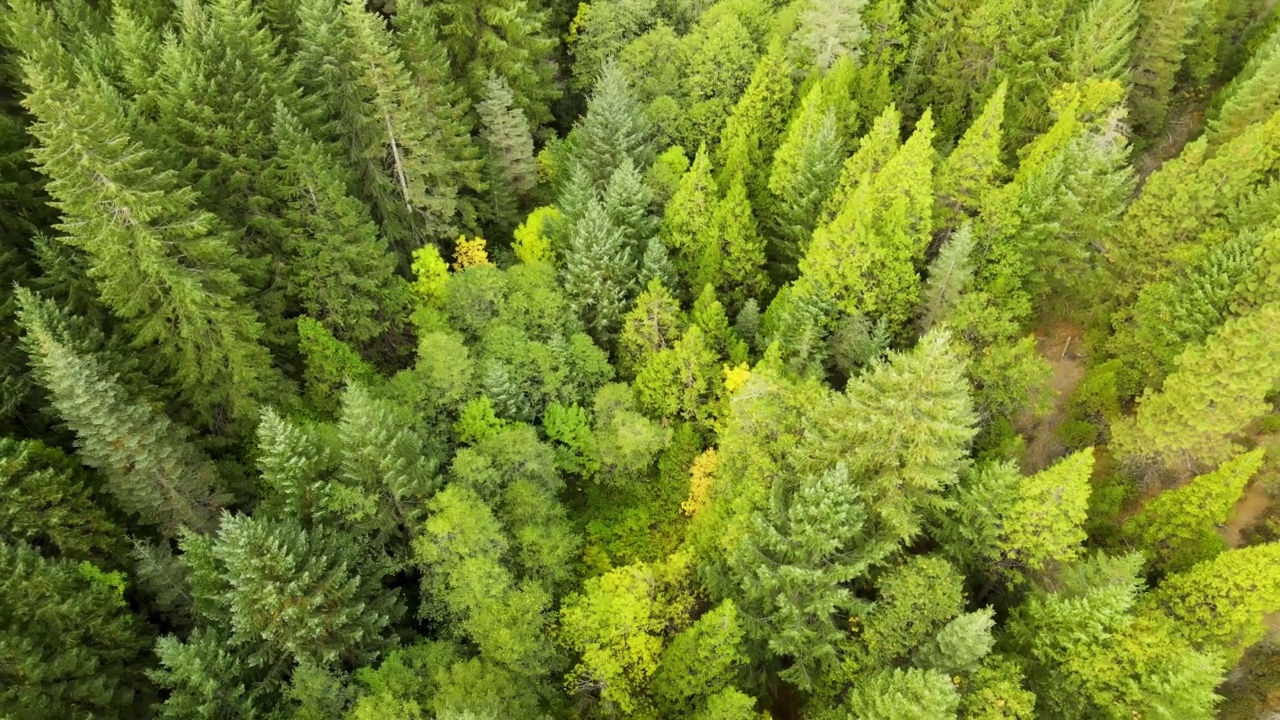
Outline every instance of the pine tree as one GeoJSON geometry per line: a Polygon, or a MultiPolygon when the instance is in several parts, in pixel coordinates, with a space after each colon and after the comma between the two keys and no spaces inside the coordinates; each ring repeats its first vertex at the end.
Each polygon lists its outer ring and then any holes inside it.
{"type": "Polygon", "coordinates": [[[716,270],[720,259],[711,252],[719,248],[718,244],[705,242],[714,233],[713,216],[720,202],[719,191],[711,171],[710,160],[705,145],[699,148],[692,164],[681,179],[678,189],[666,206],[661,227],[661,236],[664,243],[672,252],[675,265],[686,287],[703,287],[708,281],[707,273],[716,270]]]}
{"type": "Polygon", "coordinates": [[[1275,358],[1280,351],[1280,337],[1270,331],[1280,320],[1280,304],[1271,303],[1242,316],[1228,320],[1217,333],[1201,344],[1188,348],[1175,362],[1176,367],[1159,392],[1148,391],[1139,401],[1135,417],[1118,420],[1112,427],[1112,447],[1118,456],[1138,460],[1151,457],[1171,468],[1219,464],[1236,452],[1230,436],[1270,410],[1264,398],[1275,386],[1275,358]]]}
{"type": "Polygon", "coordinates": [[[1135,38],[1140,1],[1136,0],[1093,0],[1079,10],[1072,26],[1063,64],[1063,80],[1070,82],[1080,82],[1090,77],[1117,80],[1128,85],[1131,47],[1135,38]]]}
{"type": "Polygon", "coordinates": [[[647,168],[652,159],[651,136],[653,131],[646,114],[636,99],[624,73],[616,63],[609,62],[605,65],[591,93],[586,113],[575,127],[570,158],[571,166],[585,172],[589,186],[601,192],[625,158],[629,158],[637,169],[647,168]]]}
{"type": "Polygon", "coordinates": [[[1173,89],[1194,32],[1208,4],[1208,0],[1142,0],[1138,9],[1138,21],[1132,60],[1133,88],[1130,105],[1135,125],[1145,136],[1152,137],[1165,127],[1171,103],[1173,89]]]}
{"type": "Polygon", "coordinates": [[[252,716],[260,699],[259,695],[245,686],[251,682],[239,653],[228,649],[228,641],[214,630],[197,627],[184,642],[171,635],[161,637],[156,641],[155,652],[161,666],[147,673],[154,683],[168,691],[168,696],[157,710],[158,716],[167,720],[198,718],[202,720],[230,716],[252,716]]]}
{"type": "Polygon", "coordinates": [[[228,614],[232,633],[229,641],[262,658],[281,655],[324,666],[341,665],[351,667],[375,656],[389,642],[384,633],[401,612],[396,592],[383,588],[381,579],[387,568],[376,559],[363,556],[363,548],[351,542],[349,537],[318,528],[307,531],[293,520],[224,515],[211,549],[217,579],[226,586],[224,594],[203,600],[223,607],[228,614]]]}
{"type": "Polygon", "coordinates": [[[602,203],[594,201],[587,208],[583,217],[573,228],[569,241],[562,276],[566,295],[571,298],[584,325],[598,344],[606,347],[610,345],[628,305],[636,273],[635,260],[631,255],[623,230],[611,221],[602,203]]]}
{"type": "Polygon", "coordinates": [[[1213,145],[1219,145],[1229,142],[1240,135],[1252,124],[1264,122],[1280,109],[1280,52],[1280,30],[1277,30],[1269,40],[1257,50],[1255,55],[1241,72],[1223,92],[1224,99],[1216,117],[1210,123],[1213,145]]]}
{"type": "Polygon", "coordinates": [[[119,101],[101,80],[89,78],[73,89],[50,79],[32,66],[28,81],[34,89],[25,101],[40,121],[32,129],[43,145],[34,155],[50,181],[48,188],[64,218],[65,241],[84,251],[101,301],[123,320],[137,347],[147,349],[155,365],[168,370],[178,390],[204,424],[215,428],[224,412],[232,422],[251,423],[257,415],[256,400],[281,389],[283,378],[271,368],[268,353],[258,342],[262,329],[253,311],[238,302],[247,292],[236,272],[243,266],[233,250],[234,236],[212,216],[196,209],[197,195],[169,173],[154,170],[148,153],[129,140],[119,101]]]}
{"type": "Polygon", "coordinates": [[[292,292],[307,315],[325,324],[340,340],[365,347],[386,333],[408,311],[408,286],[395,274],[396,260],[378,234],[365,206],[347,194],[346,180],[336,159],[304,129],[295,116],[282,104],[277,109],[274,133],[277,142],[276,171],[282,188],[281,199],[288,204],[283,216],[291,230],[287,273],[292,292]]]}
{"type": "Polygon", "coordinates": [[[999,546],[1006,561],[1023,570],[1038,574],[1048,569],[1052,564],[1067,562],[1078,556],[1086,536],[1083,526],[1087,514],[1094,458],[1093,449],[1089,448],[1074,454],[1043,471],[1023,480],[1017,490],[1016,498],[1003,514],[999,546]]]}
{"type": "Polygon", "coordinates": [[[466,87],[471,98],[482,98],[489,74],[500,75],[511,88],[518,106],[536,129],[551,121],[551,103],[560,97],[555,68],[556,39],[549,32],[547,11],[542,5],[521,0],[502,0],[498,2],[481,2],[477,0],[453,0],[429,4],[420,0],[398,0],[395,13],[428,13],[434,21],[456,78],[466,87]]]}
{"type": "Polygon", "coordinates": [[[794,265],[805,253],[822,205],[831,192],[838,178],[843,148],[834,113],[824,100],[824,83],[815,83],[788,125],[785,136],[774,157],[768,182],[772,205],[769,215],[771,228],[776,239],[771,255],[780,268],[778,276],[786,279],[794,274],[794,265]]]}
{"type": "Polygon", "coordinates": [[[106,718],[129,717],[140,709],[130,709],[138,683],[136,664],[146,645],[144,624],[131,613],[123,597],[124,579],[120,573],[106,573],[90,563],[47,559],[26,543],[14,545],[0,542],[0,656],[6,659],[0,670],[0,706],[8,713],[19,713],[31,717],[64,717],[89,716],[106,718]]]}
{"type": "Polygon", "coordinates": [[[1146,613],[1166,615],[1174,621],[1174,630],[1198,650],[1223,657],[1228,667],[1235,664],[1246,649],[1262,638],[1266,631],[1265,614],[1273,611],[1280,601],[1280,543],[1269,543],[1227,551],[1184,572],[1167,577],[1144,601],[1146,613]]]}
{"type": "Polygon", "coordinates": [[[69,560],[91,560],[110,567],[126,554],[123,532],[96,501],[92,479],[78,464],[61,452],[38,441],[0,438],[0,497],[4,498],[3,509],[0,513],[0,538],[12,545],[26,544],[43,548],[45,553],[69,560]]]}
{"type": "Polygon", "coordinates": [[[38,380],[49,391],[52,404],[69,427],[75,431],[81,459],[104,474],[107,490],[121,507],[171,537],[183,526],[202,531],[213,528],[214,516],[223,499],[219,488],[221,482],[212,463],[186,439],[184,431],[147,403],[134,398],[96,357],[77,350],[55,336],[50,327],[56,320],[56,308],[25,291],[19,291],[25,339],[38,380]]]}
{"type": "Polygon", "coordinates": [[[976,215],[986,194],[991,191],[1004,172],[1001,156],[1002,126],[1008,82],[1002,82],[987,102],[981,114],[968,128],[953,151],[939,167],[937,179],[938,211],[938,223],[940,227],[958,227],[964,218],[976,215]]]}
{"type": "Polygon", "coordinates": [[[1264,452],[1260,449],[1239,456],[1221,465],[1217,470],[1195,478],[1186,485],[1164,492],[1145,503],[1139,513],[1125,522],[1124,533],[1141,549],[1155,568],[1163,572],[1182,572],[1199,562],[1209,560],[1226,547],[1215,529],[1228,519],[1246,486],[1262,465],[1264,452]]]}
{"type": "Polygon", "coordinates": [[[972,280],[974,268],[972,256],[975,246],[971,225],[966,224],[950,236],[930,265],[924,290],[922,295],[920,327],[923,332],[927,332],[953,312],[962,295],[972,280]]]}
{"type": "Polygon", "coordinates": [[[514,98],[505,81],[494,73],[486,81],[484,98],[476,107],[480,117],[481,135],[486,151],[486,178],[490,203],[490,213],[497,227],[504,233],[516,224],[525,199],[537,183],[537,170],[534,159],[533,140],[528,121],[522,111],[514,105],[514,98]]]}
{"type": "Polygon", "coordinates": [[[735,312],[749,298],[760,294],[768,287],[764,271],[765,259],[765,241],[759,234],[743,177],[739,174],[732,179],[712,217],[712,224],[715,233],[714,240],[721,247],[718,254],[722,259],[714,284],[735,312]]]}

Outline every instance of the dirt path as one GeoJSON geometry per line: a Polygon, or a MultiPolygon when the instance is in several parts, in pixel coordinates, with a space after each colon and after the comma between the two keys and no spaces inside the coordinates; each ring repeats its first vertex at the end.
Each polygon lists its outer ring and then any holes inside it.
{"type": "Polygon", "coordinates": [[[1084,376],[1083,343],[1083,330],[1078,324],[1062,321],[1036,331],[1037,347],[1040,353],[1049,362],[1052,372],[1050,388],[1053,394],[1050,410],[1043,418],[1029,420],[1021,429],[1027,441],[1022,460],[1023,472],[1029,474],[1042,470],[1065,453],[1065,447],[1057,436],[1057,429],[1063,420],[1069,397],[1084,376]]]}
{"type": "Polygon", "coordinates": [[[1220,532],[1225,542],[1232,548],[1239,548],[1242,543],[1242,531],[1264,515],[1270,504],[1271,500],[1264,483],[1255,481],[1249,486],[1235,507],[1231,516],[1223,527],[1220,532]]]}

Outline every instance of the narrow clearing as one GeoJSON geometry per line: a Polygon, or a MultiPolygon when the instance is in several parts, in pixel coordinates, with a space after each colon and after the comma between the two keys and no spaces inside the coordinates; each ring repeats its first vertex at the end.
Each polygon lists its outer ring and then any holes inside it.
{"type": "Polygon", "coordinates": [[[1029,474],[1043,470],[1066,451],[1057,434],[1057,430],[1064,417],[1069,397],[1083,377],[1085,369],[1083,351],[1083,329],[1075,323],[1061,321],[1036,331],[1038,352],[1049,362],[1052,372],[1050,387],[1053,394],[1049,412],[1042,418],[1025,420],[1020,429],[1027,441],[1022,460],[1023,472],[1029,474]]]}

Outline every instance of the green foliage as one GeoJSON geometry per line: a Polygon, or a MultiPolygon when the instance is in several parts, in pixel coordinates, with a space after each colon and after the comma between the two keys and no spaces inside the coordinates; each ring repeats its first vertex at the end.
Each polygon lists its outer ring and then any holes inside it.
{"type": "Polygon", "coordinates": [[[1260,448],[1223,463],[1216,471],[1195,478],[1188,484],[1162,493],[1144,504],[1141,511],[1125,523],[1124,532],[1145,554],[1154,567],[1163,572],[1182,572],[1199,562],[1211,559],[1226,547],[1215,531],[1231,514],[1245,487],[1263,464],[1263,452],[1260,448]]]}
{"type": "Polygon", "coordinates": [[[992,190],[1003,172],[1001,145],[1003,123],[1008,85],[1007,81],[1001,83],[985,104],[982,111],[965,132],[956,147],[939,167],[936,181],[940,207],[938,222],[942,227],[955,227],[962,223],[964,218],[976,215],[986,194],[992,190]]]}
{"type": "Polygon", "coordinates": [[[1064,80],[1078,82],[1090,77],[1118,80],[1128,85],[1131,48],[1136,35],[1140,3],[1133,0],[1093,0],[1079,10],[1072,26],[1063,64],[1064,80]]]}
{"type": "Polygon", "coordinates": [[[849,715],[870,720],[919,720],[955,717],[960,701],[959,695],[950,679],[943,673],[915,668],[903,669],[894,668],[872,675],[851,692],[843,705],[849,715]]]}
{"type": "Polygon", "coordinates": [[[319,412],[328,415],[335,414],[339,405],[340,389],[349,381],[375,385],[379,379],[378,372],[353,349],[339,339],[322,323],[308,316],[301,316],[297,321],[300,349],[304,359],[307,394],[310,405],[319,412]]]}
{"type": "Polygon", "coordinates": [[[748,660],[741,647],[743,631],[736,607],[732,601],[726,601],[674,637],[662,654],[653,676],[653,693],[666,714],[673,716],[694,713],[699,706],[710,703],[711,699],[730,687],[738,670],[748,660]]]}
{"type": "Polygon", "coordinates": [[[1208,5],[1208,0],[1191,0],[1187,2],[1170,2],[1164,0],[1139,3],[1137,28],[1132,57],[1133,94],[1132,103],[1135,124],[1143,131],[1151,135],[1164,129],[1177,75],[1183,64],[1195,28],[1208,5]]]}
{"type": "Polygon", "coordinates": [[[793,273],[790,269],[805,254],[822,204],[830,194],[838,178],[840,158],[843,153],[842,139],[839,135],[834,113],[824,100],[824,83],[818,82],[810,89],[786,130],[786,134],[774,157],[767,185],[772,196],[771,228],[777,239],[771,251],[775,262],[783,265],[789,278],[793,273]]]}
{"type": "Polygon", "coordinates": [[[927,641],[943,642],[943,626],[963,610],[963,579],[947,561],[937,557],[921,556],[912,559],[888,572],[876,582],[879,598],[864,612],[851,618],[854,634],[843,662],[845,671],[852,679],[867,675],[889,666],[896,660],[907,657],[917,648],[932,656],[938,663],[924,664],[945,672],[949,663],[940,646],[923,647],[927,641]]]}

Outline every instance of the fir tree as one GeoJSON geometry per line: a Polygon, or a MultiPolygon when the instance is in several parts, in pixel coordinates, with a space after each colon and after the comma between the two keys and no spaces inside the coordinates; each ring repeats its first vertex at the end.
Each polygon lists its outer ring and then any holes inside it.
{"type": "Polygon", "coordinates": [[[1277,30],[1269,40],[1260,48],[1242,71],[1223,92],[1224,99],[1216,117],[1210,123],[1212,142],[1216,145],[1229,142],[1242,133],[1252,124],[1264,122],[1280,109],[1280,92],[1276,89],[1280,84],[1280,30],[1277,30]]]}
{"type": "Polygon", "coordinates": [[[720,172],[719,181],[723,184],[736,173],[744,174],[753,193],[765,178],[764,169],[778,146],[779,139],[786,126],[792,93],[791,68],[781,43],[776,41],[758,62],[747,86],[724,125],[716,151],[720,172]]]}
{"type": "Polygon", "coordinates": [[[1006,560],[1017,567],[1033,573],[1045,571],[1052,564],[1070,561],[1078,555],[1086,535],[1083,527],[1087,512],[1094,456],[1091,448],[1074,454],[1032,477],[1024,479],[1018,488],[1016,498],[1005,511],[1001,523],[1001,538],[998,544],[1006,560]]]}
{"type": "Polygon", "coordinates": [[[562,274],[565,292],[571,298],[584,325],[598,344],[608,347],[625,311],[631,295],[636,272],[635,261],[628,246],[623,230],[613,223],[602,203],[595,201],[589,205],[583,217],[575,226],[569,239],[565,264],[562,274]]]}
{"type": "Polygon", "coordinates": [[[514,98],[505,81],[497,75],[490,75],[486,82],[484,99],[476,107],[480,117],[481,135],[486,151],[486,177],[491,208],[490,213],[499,229],[504,232],[515,226],[525,199],[536,185],[537,177],[533,149],[533,140],[527,119],[521,110],[514,106],[514,98]]]}
{"type": "Polygon", "coordinates": [[[900,70],[908,57],[909,33],[905,19],[906,3],[902,0],[871,0],[862,13],[862,19],[868,30],[857,66],[857,80],[851,84],[856,90],[859,127],[870,127],[875,118],[892,103],[898,92],[896,85],[900,70]]]}
{"type": "Polygon", "coordinates": [[[171,537],[183,526],[200,531],[212,529],[214,516],[223,499],[220,490],[221,481],[212,463],[186,439],[184,431],[147,403],[131,397],[129,391],[95,357],[77,350],[58,339],[50,329],[58,311],[45,302],[22,290],[20,294],[27,346],[38,378],[50,393],[50,400],[68,426],[75,431],[82,460],[104,473],[107,490],[121,507],[171,537]]]}
{"type": "Polygon", "coordinates": [[[856,60],[861,51],[861,46],[869,33],[861,15],[867,0],[815,0],[806,6],[801,15],[795,38],[809,53],[809,62],[821,71],[829,70],[840,57],[851,56],[856,60]]]}
{"type": "Polygon", "coordinates": [[[657,235],[658,221],[651,213],[650,208],[653,202],[652,193],[644,183],[643,177],[630,158],[624,158],[611,176],[603,194],[602,203],[609,220],[623,233],[629,255],[638,260],[644,255],[651,239],[657,235]]]}
{"type": "Polygon", "coordinates": [[[137,661],[146,644],[144,624],[131,613],[123,597],[124,579],[120,573],[106,573],[90,563],[47,559],[26,543],[14,545],[0,542],[0,647],[0,656],[6,659],[0,670],[0,706],[10,713],[22,713],[31,717],[73,717],[88,713],[94,717],[114,718],[134,715],[130,708],[138,683],[137,661]]]}
{"type": "Polygon", "coordinates": [[[973,278],[973,255],[975,244],[971,225],[966,224],[949,237],[929,267],[926,283],[922,294],[921,331],[926,332],[952,313],[973,278]]]}
{"type": "Polygon", "coordinates": [[[731,12],[709,16],[683,39],[686,69],[681,82],[686,108],[680,119],[680,137],[685,147],[703,143],[713,144],[720,135],[736,101],[748,86],[758,55],[756,43],[740,18],[731,12]]]}
{"type": "Polygon", "coordinates": [[[192,718],[206,719],[227,716],[252,716],[261,700],[249,687],[250,677],[238,653],[228,649],[226,639],[213,630],[198,627],[184,642],[169,634],[158,639],[154,648],[161,667],[149,672],[152,682],[168,691],[168,696],[157,710],[158,716],[169,720],[192,718]]]}
{"type": "Polygon", "coordinates": [[[365,347],[388,331],[406,311],[408,304],[408,286],[395,274],[396,260],[378,234],[365,206],[347,194],[346,181],[335,158],[308,133],[282,103],[277,109],[274,131],[278,149],[275,160],[282,188],[281,199],[288,204],[284,217],[291,230],[289,249],[293,259],[286,268],[292,292],[307,315],[325,324],[340,340],[365,347]]]}
{"type": "Polygon", "coordinates": [[[825,201],[819,225],[827,223],[834,219],[846,205],[866,174],[878,173],[901,146],[900,136],[901,115],[893,105],[889,105],[877,117],[865,135],[859,140],[855,152],[843,162],[837,186],[825,201]]]}
{"type": "Polygon", "coordinates": [[[951,680],[944,674],[936,671],[913,668],[903,669],[895,668],[874,674],[854,688],[842,706],[851,716],[860,717],[891,718],[906,720],[955,716],[960,702],[960,696],[951,680]]]}
{"type": "Polygon", "coordinates": [[[1131,105],[1135,126],[1147,136],[1153,136],[1164,128],[1171,103],[1174,85],[1185,58],[1189,43],[1209,0],[1145,0],[1139,4],[1137,29],[1132,60],[1133,89],[1131,105]]]}
{"type": "Polygon", "coordinates": [[[760,294],[767,288],[767,280],[764,273],[765,257],[764,239],[760,237],[743,178],[739,175],[733,178],[712,217],[712,224],[715,234],[714,240],[720,247],[717,255],[722,259],[714,283],[726,300],[735,311],[749,298],[760,294]]]}
{"type": "Polygon", "coordinates": [[[711,251],[719,248],[718,244],[708,243],[704,239],[713,235],[713,216],[720,202],[718,189],[712,173],[707,150],[702,145],[690,167],[681,179],[678,189],[666,206],[661,228],[661,236],[664,243],[672,252],[675,265],[687,287],[702,287],[710,281],[709,274],[715,270],[719,260],[711,251]]]}
{"type": "Polygon", "coordinates": [[[689,715],[715,695],[733,684],[738,670],[748,660],[741,648],[743,630],[737,609],[731,600],[726,600],[672,639],[669,645],[663,652],[653,676],[653,693],[668,715],[689,715]]]}
{"type": "Polygon", "coordinates": [[[1269,410],[1264,398],[1276,384],[1273,369],[1279,338],[1270,330],[1280,321],[1280,304],[1273,303],[1227,321],[1218,332],[1199,345],[1188,348],[1177,360],[1175,369],[1158,392],[1148,391],[1139,402],[1135,417],[1114,423],[1112,446],[1117,455],[1135,460],[1153,458],[1171,468],[1218,464],[1236,452],[1230,436],[1269,410]]]}
{"type": "Polygon", "coordinates": [[[73,90],[33,69],[28,78],[34,90],[25,100],[40,121],[32,130],[43,144],[35,154],[38,164],[51,179],[48,188],[64,217],[65,240],[84,251],[102,303],[124,321],[137,346],[149,350],[156,365],[168,371],[182,396],[191,404],[204,425],[217,427],[217,417],[225,413],[234,422],[251,423],[256,415],[256,399],[281,390],[282,378],[270,366],[270,357],[258,341],[262,331],[254,312],[238,302],[247,291],[237,275],[242,263],[233,250],[234,236],[209,214],[196,209],[197,195],[168,172],[156,172],[146,151],[129,140],[119,101],[102,81],[88,78],[73,90]]]}
{"type": "Polygon", "coordinates": [[[603,191],[623,160],[629,158],[637,169],[646,168],[652,159],[651,137],[652,129],[644,111],[637,101],[623,72],[616,64],[611,62],[605,65],[591,93],[586,113],[575,128],[570,158],[573,166],[586,173],[587,183],[597,191],[603,191]]]}
{"type": "Polygon", "coordinates": [[[618,347],[618,363],[621,373],[627,376],[633,375],[656,353],[673,346],[683,331],[684,322],[677,299],[659,282],[651,280],[644,291],[637,297],[634,307],[624,316],[618,347]]]}
{"type": "Polygon", "coordinates": [[[1195,478],[1188,484],[1162,493],[1144,504],[1139,513],[1125,522],[1124,533],[1138,545],[1155,568],[1163,572],[1182,572],[1199,562],[1211,559],[1226,546],[1216,532],[1216,527],[1226,522],[1247,485],[1263,464],[1263,451],[1259,449],[1239,456],[1222,464],[1217,470],[1195,478]]]}

